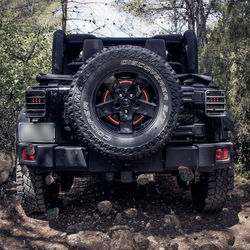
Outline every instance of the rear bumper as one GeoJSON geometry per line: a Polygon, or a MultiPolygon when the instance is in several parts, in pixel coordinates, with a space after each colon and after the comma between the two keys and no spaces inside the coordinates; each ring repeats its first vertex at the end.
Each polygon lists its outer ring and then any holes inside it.
{"type": "Polygon", "coordinates": [[[165,165],[166,169],[171,170],[175,170],[180,166],[186,166],[193,170],[196,170],[202,172],[207,172],[212,171],[215,169],[225,168],[232,165],[232,155],[233,147],[231,142],[225,142],[221,143],[199,144],[194,144],[193,146],[179,147],[166,147],[166,156],[165,165]],[[216,160],[216,148],[229,148],[229,159],[225,160],[216,160]]]}
{"type": "Polygon", "coordinates": [[[216,169],[228,167],[232,164],[232,143],[228,142],[221,142],[219,143],[199,144],[195,144],[191,146],[167,146],[154,155],[137,160],[123,162],[104,157],[92,152],[87,151],[86,148],[78,146],[60,146],[56,144],[34,144],[36,155],[36,160],[32,161],[23,160],[22,155],[22,150],[29,144],[23,143],[18,144],[18,151],[20,162],[20,164],[38,168],[42,171],[67,171],[86,172],[91,173],[131,171],[141,173],[160,172],[164,173],[177,171],[179,166],[187,166],[192,170],[196,170],[202,172],[208,172],[216,169]],[[215,153],[217,148],[228,148],[230,153],[229,159],[217,161],[215,153]]]}

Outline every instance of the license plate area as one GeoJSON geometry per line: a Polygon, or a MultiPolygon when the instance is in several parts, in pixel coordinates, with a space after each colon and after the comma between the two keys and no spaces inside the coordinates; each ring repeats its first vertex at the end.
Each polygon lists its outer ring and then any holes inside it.
{"type": "Polygon", "coordinates": [[[18,138],[19,142],[24,142],[49,143],[54,143],[55,141],[55,124],[53,123],[19,123],[18,126],[18,138]]]}

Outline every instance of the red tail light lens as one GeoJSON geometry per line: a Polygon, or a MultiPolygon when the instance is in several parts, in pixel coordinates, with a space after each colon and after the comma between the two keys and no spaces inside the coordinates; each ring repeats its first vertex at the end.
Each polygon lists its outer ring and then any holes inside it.
{"type": "Polygon", "coordinates": [[[229,149],[227,148],[223,148],[221,149],[216,149],[216,160],[225,160],[229,159],[229,149]]]}
{"type": "Polygon", "coordinates": [[[26,149],[22,149],[22,152],[23,160],[34,161],[36,160],[36,154],[35,153],[31,155],[27,154],[25,150],[26,149]]]}

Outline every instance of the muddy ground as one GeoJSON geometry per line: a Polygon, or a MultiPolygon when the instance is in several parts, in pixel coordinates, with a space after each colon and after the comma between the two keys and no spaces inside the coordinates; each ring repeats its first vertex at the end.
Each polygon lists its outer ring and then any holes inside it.
{"type": "Polygon", "coordinates": [[[6,183],[2,195],[2,204],[0,212],[0,249],[157,249],[161,250],[170,249],[250,249],[250,181],[240,177],[236,177],[235,188],[228,202],[228,208],[219,213],[207,214],[199,213],[192,207],[190,191],[183,191],[179,189],[173,177],[165,177],[159,182],[139,187],[135,185],[124,185],[116,183],[96,182],[90,179],[84,179],[76,178],[72,189],[67,193],[60,193],[58,205],[59,213],[57,217],[57,209],[49,211],[57,218],[48,220],[47,215],[34,214],[26,216],[19,205],[19,200],[14,197],[16,187],[14,182],[6,183]],[[98,203],[105,200],[111,202],[112,208],[108,214],[101,214],[98,208],[98,203]]]}

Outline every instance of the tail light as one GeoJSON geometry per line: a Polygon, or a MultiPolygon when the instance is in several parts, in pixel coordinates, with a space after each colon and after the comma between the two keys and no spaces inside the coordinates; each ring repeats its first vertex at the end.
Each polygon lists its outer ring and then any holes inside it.
{"type": "Polygon", "coordinates": [[[226,102],[225,91],[217,90],[207,90],[205,93],[205,112],[207,116],[212,117],[224,117],[226,114],[226,102]]]}
{"type": "Polygon", "coordinates": [[[46,92],[43,90],[33,90],[31,91],[26,91],[26,117],[34,118],[39,117],[44,117],[46,114],[46,92]]]}
{"type": "Polygon", "coordinates": [[[220,149],[216,149],[216,160],[228,160],[229,158],[229,149],[227,148],[218,148],[220,149]]]}
{"type": "Polygon", "coordinates": [[[23,160],[34,161],[36,160],[36,153],[35,152],[32,154],[28,154],[25,149],[22,149],[22,152],[23,160]]]}

